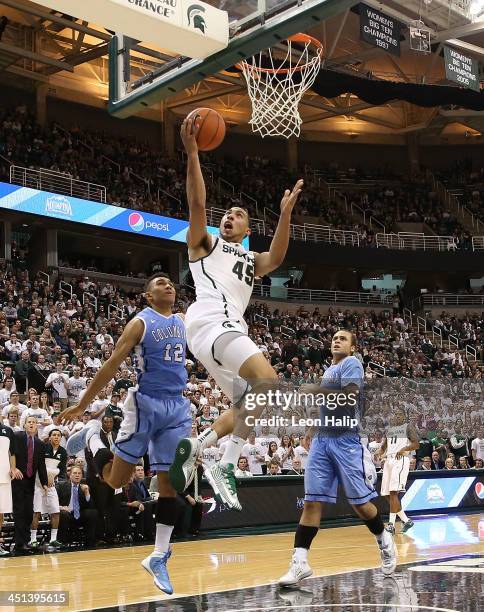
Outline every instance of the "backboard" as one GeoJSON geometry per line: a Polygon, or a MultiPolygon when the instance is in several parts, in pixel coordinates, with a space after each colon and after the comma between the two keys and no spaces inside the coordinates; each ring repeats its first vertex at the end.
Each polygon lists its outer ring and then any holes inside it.
{"type": "Polygon", "coordinates": [[[232,67],[240,61],[264,49],[274,46],[280,41],[298,32],[304,32],[325,20],[346,10],[355,4],[355,0],[244,0],[204,0],[216,8],[227,11],[229,16],[230,31],[228,47],[202,60],[178,56],[162,46],[155,48],[127,38],[120,34],[113,37],[110,47],[110,73],[109,112],[115,116],[124,118],[179,93],[203,80],[232,67]]]}

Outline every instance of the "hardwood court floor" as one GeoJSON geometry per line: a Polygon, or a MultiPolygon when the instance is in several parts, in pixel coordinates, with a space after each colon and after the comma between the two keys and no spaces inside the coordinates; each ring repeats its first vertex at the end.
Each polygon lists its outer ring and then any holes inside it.
{"type": "MultiPolygon", "coordinates": [[[[24,610],[76,611],[109,608],[142,612],[148,610],[203,610],[214,609],[199,603],[191,608],[192,596],[240,589],[257,590],[251,588],[274,582],[286,571],[293,544],[293,533],[272,534],[175,543],[169,567],[175,594],[169,598],[153,586],[152,579],[140,565],[140,560],[151,552],[152,546],[101,550],[0,559],[0,590],[24,591],[29,590],[67,590],[71,596],[68,607],[23,607],[24,610]],[[165,600],[167,605],[153,607],[146,602],[165,600]]],[[[484,560],[484,515],[444,515],[420,518],[407,534],[396,536],[400,564],[454,558],[468,554],[484,560]]],[[[362,525],[321,530],[315,540],[309,557],[315,577],[334,576],[340,578],[323,596],[340,607],[348,588],[339,580],[347,573],[378,568],[380,564],[379,554],[373,538],[362,525]]],[[[243,599],[229,608],[226,600],[219,609],[249,609],[243,599]]],[[[380,571],[367,573],[373,581],[380,580],[380,571]]],[[[418,606],[410,609],[452,609],[418,606]]],[[[303,583],[303,587],[318,583],[312,579],[303,583]]],[[[2,607],[0,612],[13,612],[14,608],[2,607]]],[[[403,566],[401,574],[413,574],[403,566]]],[[[307,605],[308,610],[315,610],[315,605],[307,605]]],[[[419,576],[426,576],[424,568],[419,576]]]]}

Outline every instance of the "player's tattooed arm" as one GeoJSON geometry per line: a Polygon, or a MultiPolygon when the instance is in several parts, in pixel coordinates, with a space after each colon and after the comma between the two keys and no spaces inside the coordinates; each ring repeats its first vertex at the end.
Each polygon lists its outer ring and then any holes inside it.
{"type": "Polygon", "coordinates": [[[211,239],[207,231],[206,204],[206,189],[198,154],[198,147],[196,139],[196,134],[197,130],[193,119],[186,118],[181,127],[181,136],[187,155],[187,178],[186,185],[187,197],[189,208],[189,229],[187,235],[187,242],[191,258],[197,258],[205,255],[211,250],[211,239]]]}
{"type": "Polygon", "coordinates": [[[270,273],[279,267],[284,262],[288,247],[290,235],[290,222],[293,209],[302,190],[303,184],[303,180],[299,180],[294,187],[292,191],[286,190],[281,201],[280,210],[280,217],[269,251],[255,254],[255,275],[261,277],[270,273]]]}

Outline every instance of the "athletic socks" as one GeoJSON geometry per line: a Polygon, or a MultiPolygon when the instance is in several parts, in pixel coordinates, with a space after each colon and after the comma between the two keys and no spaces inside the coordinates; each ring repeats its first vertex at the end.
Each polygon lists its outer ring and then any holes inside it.
{"type": "Polygon", "coordinates": [[[174,525],[165,525],[157,522],[156,527],[155,547],[153,553],[155,555],[161,556],[167,552],[169,548],[169,544],[174,525]]]}
{"type": "Polygon", "coordinates": [[[227,443],[223,457],[221,458],[220,465],[225,466],[231,464],[236,468],[243,447],[246,442],[247,441],[235,435],[232,435],[230,440],[227,443]]]}
{"type": "Polygon", "coordinates": [[[217,442],[218,438],[217,432],[210,427],[199,434],[198,439],[200,443],[200,450],[202,451],[209,446],[213,445],[217,442]]]}
{"type": "Polygon", "coordinates": [[[376,538],[379,544],[382,544],[385,532],[384,525],[379,512],[378,512],[372,519],[365,521],[364,520],[365,524],[369,530],[376,538]]]}
{"type": "Polygon", "coordinates": [[[397,514],[398,513],[391,513],[390,511],[389,518],[389,522],[390,524],[395,525],[397,514]]]}
{"type": "Polygon", "coordinates": [[[58,541],[57,540],[58,529],[51,528],[51,535],[50,542],[58,541]]]}
{"type": "Polygon", "coordinates": [[[403,510],[401,510],[401,511],[397,513],[397,515],[403,523],[407,523],[410,519],[409,518],[403,510]]]}
{"type": "Polygon", "coordinates": [[[307,553],[311,545],[314,538],[318,532],[318,527],[312,526],[308,526],[299,524],[297,527],[294,541],[295,557],[301,560],[307,560],[307,553]]]}
{"type": "Polygon", "coordinates": [[[36,542],[37,536],[37,529],[31,529],[30,532],[31,536],[30,541],[32,542],[36,542]]]}
{"type": "Polygon", "coordinates": [[[181,510],[181,507],[178,502],[177,498],[167,497],[159,497],[157,501],[156,510],[156,528],[155,547],[152,554],[160,556],[166,553],[169,549],[169,544],[172,532],[176,523],[181,510]]]}

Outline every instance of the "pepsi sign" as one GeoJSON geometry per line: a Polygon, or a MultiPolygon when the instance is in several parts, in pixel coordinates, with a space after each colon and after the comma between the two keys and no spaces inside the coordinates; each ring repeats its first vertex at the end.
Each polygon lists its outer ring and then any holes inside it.
{"type": "MultiPolygon", "coordinates": [[[[0,182],[0,208],[68,221],[130,233],[180,242],[186,242],[186,237],[189,225],[188,221],[179,219],[166,217],[146,212],[141,212],[120,207],[42,191],[0,182]]],[[[207,231],[211,234],[219,235],[219,227],[207,227],[207,231]]],[[[242,244],[249,251],[249,239],[245,238],[242,244]]]]}

